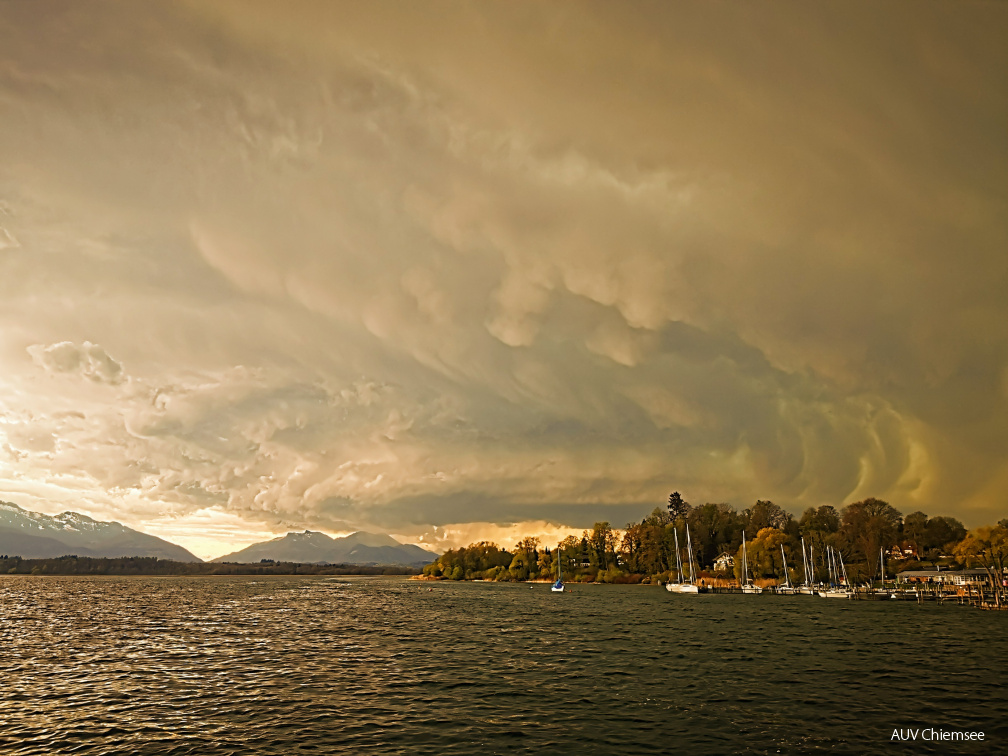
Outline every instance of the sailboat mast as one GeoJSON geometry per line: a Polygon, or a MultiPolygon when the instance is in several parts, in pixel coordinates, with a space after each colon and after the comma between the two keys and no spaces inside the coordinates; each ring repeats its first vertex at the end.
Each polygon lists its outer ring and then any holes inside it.
{"type": "Polygon", "coordinates": [[[786,587],[791,588],[787,569],[786,559],[783,547],[783,544],[781,544],[782,559],[785,578],[786,583],[786,587]]]}
{"type": "Polygon", "coordinates": [[[674,528],[675,541],[676,557],[676,564],[679,578],[678,582],[682,584],[683,580],[680,549],[678,542],[677,528],[674,528]]]}
{"type": "Polygon", "coordinates": [[[743,553],[743,568],[744,572],[743,579],[743,586],[748,584],[747,557],[746,547],[745,530],[742,531],[743,539],[742,547],[743,553]]]}
{"type": "Polygon", "coordinates": [[[693,565],[693,557],[691,545],[691,540],[689,528],[687,523],[686,527],[687,531],[688,554],[689,564],[690,582],[691,586],[694,582],[693,565]]]}
{"type": "Polygon", "coordinates": [[[804,583],[806,586],[809,585],[809,574],[808,563],[804,540],[804,536],[801,539],[801,545],[803,560],[803,565],[804,583]]]}

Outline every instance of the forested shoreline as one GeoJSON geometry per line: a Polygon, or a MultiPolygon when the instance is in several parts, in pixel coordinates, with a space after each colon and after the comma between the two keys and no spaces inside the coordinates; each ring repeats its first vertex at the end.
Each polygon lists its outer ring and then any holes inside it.
{"type": "Polygon", "coordinates": [[[43,575],[160,575],[169,576],[262,575],[415,575],[421,572],[417,568],[394,565],[377,565],[319,564],[265,561],[258,563],[181,562],[150,557],[99,558],[70,555],[53,558],[23,559],[18,556],[2,555],[0,559],[0,574],[43,575]]]}
{"type": "Polygon", "coordinates": [[[1000,589],[1008,554],[1008,519],[969,532],[956,518],[914,512],[905,516],[885,501],[869,498],[838,509],[830,505],[807,509],[798,519],[770,501],[760,500],[740,513],[730,504],[712,502],[693,507],[674,491],[665,508],[658,507],[640,521],[616,530],[607,522],[598,522],[580,538],[569,536],[553,548],[541,544],[538,538],[524,537],[511,551],[485,541],[446,552],[422,570],[427,577],[457,580],[517,581],[555,579],[559,564],[566,582],[643,583],[657,584],[676,579],[676,538],[685,564],[687,525],[699,579],[736,580],[741,576],[743,531],[750,577],[763,584],[800,583],[805,579],[803,549],[812,554],[812,568],[816,575],[826,575],[829,549],[842,556],[851,583],[869,582],[906,570],[939,566],[943,568],[984,568],[1000,589]]]}

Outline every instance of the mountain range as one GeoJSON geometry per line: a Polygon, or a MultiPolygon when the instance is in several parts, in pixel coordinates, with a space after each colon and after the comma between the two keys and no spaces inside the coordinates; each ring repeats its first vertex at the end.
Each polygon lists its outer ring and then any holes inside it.
{"type": "Polygon", "coordinates": [[[159,538],[129,528],[117,522],[97,521],[84,515],[72,512],[51,516],[26,510],[13,503],[0,502],[0,553],[25,558],[51,558],[73,554],[80,556],[114,558],[128,556],[152,557],[183,562],[202,562],[199,558],[182,547],[159,538]]]}
{"type": "Polygon", "coordinates": [[[211,560],[215,562],[253,563],[268,560],[290,562],[368,565],[390,565],[423,566],[434,560],[439,555],[414,545],[401,544],[389,536],[362,532],[357,532],[345,537],[333,538],[322,533],[307,530],[302,533],[291,532],[282,537],[252,545],[239,551],[211,560]]]}
{"type": "MultiPolygon", "coordinates": [[[[154,557],[182,562],[199,562],[203,561],[182,547],[159,538],[129,528],[117,522],[97,521],[80,513],[68,512],[52,516],[26,510],[15,504],[0,501],[0,553],[25,559],[52,558],[73,554],[83,557],[154,557]]],[[[213,560],[219,562],[256,563],[262,561],[364,565],[388,565],[421,566],[432,562],[439,555],[414,545],[402,544],[386,535],[357,532],[343,538],[333,538],[322,533],[307,530],[256,544],[213,560]]]]}

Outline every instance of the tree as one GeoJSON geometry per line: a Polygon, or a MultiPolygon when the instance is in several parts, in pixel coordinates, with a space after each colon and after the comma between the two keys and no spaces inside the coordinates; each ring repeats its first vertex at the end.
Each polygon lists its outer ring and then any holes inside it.
{"type": "Polygon", "coordinates": [[[822,505],[818,509],[809,507],[803,514],[799,522],[801,533],[806,536],[808,532],[816,532],[824,534],[836,533],[840,526],[840,517],[833,505],[822,505]]]}
{"type": "Polygon", "coordinates": [[[641,572],[641,557],[644,528],[644,524],[628,523],[619,546],[619,550],[623,563],[630,572],[634,573],[641,572]]]}
{"type": "Polygon", "coordinates": [[[608,522],[596,522],[593,526],[593,530],[588,540],[594,556],[593,564],[602,569],[607,569],[612,561],[614,561],[616,544],[616,535],[608,522]]]}
{"type": "Polygon", "coordinates": [[[1008,522],[1002,521],[996,526],[985,526],[971,531],[955,546],[955,556],[968,566],[978,563],[987,571],[992,590],[994,594],[995,605],[1000,608],[1005,602],[1004,570],[1008,560],[1008,522]]]}
{"type": "Polygon", "coordinates": [[[886,502],[875,498],[869,498],[862,501],[853,503],[845,507],[841,515],[841,530],[847,542],[861,553],[867,566],[869,579],[873,579],[880,571],[881,564],[880,550],[891,548],[895,543],[902,519],[901,513],[886,502]]]}
{"type": "Polygon", "coordinates": [[[687,517],[691,509],[691,505],[688,502],[684,501],[677,490],[669,496],[667,508],[673,521],[687,517]]]}
{"type": "Polygon", "coordinates": [[[554,564],[555,560],[549,549],[544,549],[539,552],[539,556],[537,570],[540,576],[551,575],[554,573],[554,564]]]}
{"type": "Polygon", "coordinates": [[[663,526],[673,524],[675,519],[669,510],[659,507],[655,507],[647,517],[642,520],[642,524],[656,525],[663,526]]]}
{"type": "Polygon", "coordinates": [[[930,556],[935,557],[940,556],[951,544],[961,541],[968,533],[962,523],[954,518],[941,516],[937,516],[928,520],[925,531],[925,549],[930,552],[930,556]]]}
{"type": "Polygon", "coordinates": [[[471,579],[477,577],[487,577],[488,573],[497,574],[500,567],[506,567],[511,563],[513,555],[490,542],[480,542],[454,550],[447,551],[432,564],[424,568],[424,573],[435,577],[441,575],[453,579],[471,579]],[[459,578],[454,578],[456,566],[460,568],[459,578]]]}
{"type": "Polygon", "coordinates": [[[538,549],[540,542],[539,537],[524,537],[516,546],[516,552],[522,555],[524,563],[527,567],[528,573],[524,579],[535,578],[539,562],[538,549]]]}
{"type": "Polygon", "coordinates": [[[771,527],[783,530],[791,518],[782,508],[770,501],[758,500],[752,507],[743,511],[743,517],[746,522],[746,531],[753,533],[757,533],[764,528],[771,527]]]}
{"type": "Polygon", "coordinates": [[[509,566],[509,570],[513,579],[517,581],[525,581],[529,579],[530,573],[530,558],[527,552],[518,551],[514,556],[509,566]]]}
{"type": "MultiPolygon", "coordinates": [[[[777,577],[783,580],[784,572],[784,565],[781,553],[781,546],[788,542],[788,537],[782,530],[772,527],[767,527],[759,531],[756,537],[746,543],[746,560],[750,578],[766,578],[777,577]]],[[[741,545],[737,551],[735,562],[735,575],[741,580],[743,576],[743,551],[741,545]]]]}
{"type": "Polygon", "coordinates": [[[702,566],[712,566],[717,556],[731,545],[738,530],[738,515],[729,503],[707,503],[693,509],[688,517],[693,545],[698,563],[702,566]]]}
{"type": "Polygon", "coordinates": [[[799,537],[804,537],[812,555],[812,567],[817,576],[825,575],[827,562],[826,556],[828,547],[838,548],[839,544],[838,532],[840,527],[840,516],[832,505],[823,505],[817,508],[808,508],[803,514],[799,523],[799,537]]]}
{"type": "Polygon", "coordinates": [[[924,513],[920,511],[915,511],[905,517],[903,523],[903,534],[905,539],[914,546],[917,556],[923,555],[926,539],[928,520],[928,516],[924,513]]]}
{"type": "Polygon", "coordinates": [[[516,550],[524,552],[531,555],[537,551],[540,544],[540,539],[537,537],[526,537],[520,540],[516,546],[516,550]]]}
{"type": "Polygon", "coordinates": [[[641,526],[640,563],[644,571],[652,575],[659,575],[668,571],[674,562],[673,556],[674,550],[673,524],[674,520],[670,512],[655,508],[650,515],[642,520],[641,526]]]}
{"type": "Polygon", "coordinates": [[[569,577],[573,577],[578,566],[578,559],[580,547],[580,540],[573,535],[569,535],[558,544],[557,549],[558,560],[563,559],[563,573],[569,577]]]}

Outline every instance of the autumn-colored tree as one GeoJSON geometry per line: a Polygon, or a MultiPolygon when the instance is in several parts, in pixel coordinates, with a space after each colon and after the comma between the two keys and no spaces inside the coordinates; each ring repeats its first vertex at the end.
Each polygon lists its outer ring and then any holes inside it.
{"type": "Polygon", "coordinates": [[[588,539],[593,555],[593,565],[606,570],[615,561],[615,552],[617,540],[617,535],[608,522],[596,522],[588,539]]]}
{"type": "Polygon", "coordinates": [[[548,576],[553,575],[555,568],[555,557],[551,554],[549,549],[544,549],[539,552],[537,570],[540,576],[548,576]]]}
{"type": "Polygon", "coordinates": [[[1005,605],[1005,567],[1008,562],[1008,521],[994,526],[985,526],[969,532],[955,547],[954,551],[956,558],[969,567],[978,564],[987,571],[995,602],[998,607],[1005,605]]]}
{"type": "Polygon", "coordinates": [[[449,550],[439,557],[436,561],[424,568],[424,574],[436,577],[441,575],[453,579],[471,579],[475,577],[483,577],[486,572],[501,567],[506,567],[511,563],[513,555],[493,543],[481,541],[455,550],[449,550]],[[457,578],[455,570],[456,566],[460,568],[457,578]]]}
{"type": "Polygon", "coordinates": [[[673,528],[674,520],[670,513],[659,508],[655,508],[650,515],[641,521],[641,538],[639,560],[643,572],[652,575],[656,575],[667,572],[674,563],[673,528]]]}
{"type": "Polygon", "coordinates": [[[641,572],[641,557],[644,528],[644,524],[628,523],[625,529],[619,545],[619,552],[624,565],[629,571],[634,573],[641,572]]]}
{"type": "MultiPolygon", "coordinates": [[[[756,538],[746,543],[746,557],[748,561],[748,569],[750,578],[768,578],[775,577],[784,580],[784,565],[781,552],[781,547],[789,542],[787,534],[778,528],[768,527],[759,531],[756,538]]],[[[735,575],[741,580],[743,576],[743,555],[741,545],[737,552],[735,563],[735,575]]]]}
{"type": "Polygon", "coordinates": [[[578,559],[580,547],[580,539],[572,535],[566,537],[558,544],[557,549],[558,559],[563,559],[563,573],[571,577],[578,566],[578,559]]]}

